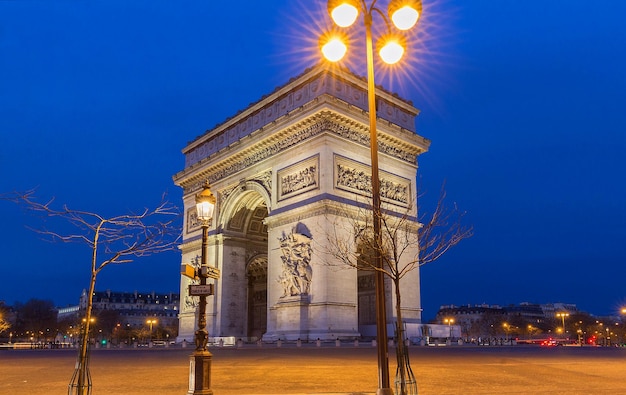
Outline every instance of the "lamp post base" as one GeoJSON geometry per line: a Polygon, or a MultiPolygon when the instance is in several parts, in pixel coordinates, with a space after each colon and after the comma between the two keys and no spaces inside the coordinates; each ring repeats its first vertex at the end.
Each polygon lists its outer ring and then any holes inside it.
{"type": "Polygon", "coordinates": [[[189,384],[189,388],[188,395],[211,395],[214,393],[210,388],[210,373],[212,354],[208,351],[195,351],[190,357],[189,384]]]}

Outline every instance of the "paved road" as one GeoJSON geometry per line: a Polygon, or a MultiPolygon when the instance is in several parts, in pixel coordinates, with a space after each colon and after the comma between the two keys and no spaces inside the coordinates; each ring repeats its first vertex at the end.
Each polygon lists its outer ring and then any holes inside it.
{"type": "MultiPolygon", "coordinates": [[[[626,349],[608,348],[581,348],[567,347],[545,348],[527,346],[501,347],[464,346],[460,347],[411,347],[411,365],[418,381],[420,395],[465,394],[578,394],[583,395],[626,394],[626,349]]],[[[216,394],[303,394],[375,392],[377,384],[376,352],[374,348],[363,346],[356,348],[350,346],[334,347],[250,347],[241,348],[213,348],[212,388],[216,394]]],[[[93,381],[93,395],[136,394],[183,395],[187,392],[189,357],[192,349],[93,350],[91,357],[91,373],[93,381]]],[[[0,395],[18,394],[39,395],[67,394],[67,385],[74,369],[76,350],[0,350],[0,395]]],[[[395,373],[395,357],[391,349],[390,370],[395,373]]]]}

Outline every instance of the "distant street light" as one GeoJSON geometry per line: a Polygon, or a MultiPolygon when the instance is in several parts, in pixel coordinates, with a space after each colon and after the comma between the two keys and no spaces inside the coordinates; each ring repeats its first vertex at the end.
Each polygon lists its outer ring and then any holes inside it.
{"type": "Polygon", "coordinates": [[[509,335],[510,325],[506,322],[505,321],[502,325],[504,329],[505,333],[505,340],[508,341],[509,339],[509,335]]]}
{"type": "Polygon", "coordinates": [[[556,317],[561,317],[562,321],[562,329],[564,334],[566,333],[564,319],[565,321],[565,317],[569,317],[570,314],[565,312],[558,312],[560,313],[556,313],[556,317]]]}
{"type": "Polygon", "coordinates": [[[528,323],[527,328],[529,335],[529,339],[533,338],[532,337],[533,332],[535,329],[535,327],[533,325],[529,324],[528,323]]]}
{"type": "Polygon", "coordinates": [[[150,325],[150,342],[152,342],[153,324],[156,324],[157,322],[157,320],[155,319],[149,319],[145,322],[150,325]]]}
{"type": "Polygon", "coordinates": [[[444,323],[447,323],[449,327],[449,334],[448,338],[450,339],[452,337],[451,334],[451,324],[455,322],[454,318],[445,318],[444,321],[444,323]]]}
{"type": "MultiPolygon", "coordinates": [[[[208,332],[206,328],[206,294],[199,294],[198,319],[198,326],[195,335],[196,348],[191,357],[189,384],[188,395],[201,395],[214,394],[210,387],[210,374],[212,355],[208,350],[207,346],[208,340],[208,332]]],[[[196,197],[196,206],[197,216],[202,228],[201,263],[199,270],[197,270],[197,275],[200,279],[200,285],[205,287],[208,276],[207,254],[208,240],[208,229],[210,225],[215,207],[216,199],[210,190],[209,185],[207,180],[202,190],[196,197]]]]}
{"type": "MultiPolygon", "coordinates": [[[[621,315],[623,316],[626,316],[626,307],[622,307],[620,311],[621,315]]],[[[626,320],[625,317],[621,317],[623,318],[621,320],[622,324],[626,324],[626,320]]],[[[626,332],[625,334],[623,329],[622,332],[623,334],[624,332],[624,341],[626,341],[626,332]]]]}

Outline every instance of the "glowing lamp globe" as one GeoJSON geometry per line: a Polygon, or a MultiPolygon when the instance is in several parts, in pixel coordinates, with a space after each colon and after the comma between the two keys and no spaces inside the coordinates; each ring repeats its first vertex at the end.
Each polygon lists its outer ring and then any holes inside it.
{"type": "Polygon", "coordinates": [[[340,38],[332,38],[328,41],[322,45],[321,49],[322,53],[326,59],[332,62],[337,62],[343,58],[347,51],[347,47],[340,38]]]}
{"type": "Polygon", "coordinates": [[[215,196],[211,192],[207,182],[204,187],[202,191],[196,196],[196,207],[198,219],[202,221],[208,221],[212,219],[215,206],[216,200],[215,196]]]}
{"type": "Polygon", "coordinates": [[[346,27],[350,26],[355,22],[359,12],[358,5],[357,1],[351,0],[330,0],[328,3],[328,10],[331,17],[336,24],[341,27],[346,27]]]}
{"type": "Polygon", "coordinates": [[[394,24],[399,30],[407,30],[412,28],[417,22],[421,14],[422,6],[421,1],[417,0],[394,0],[389,3],[388,13],[394,24]]]}
{"type": "Polygon", "coordinates": [[[403,37],[397,36],[388,35],[383,37],[378,41],[377,46],[379,49],[379,55],[384,62],[391,65],[397,63],[403,57],[404,53],[405,41],[403,37]]]}

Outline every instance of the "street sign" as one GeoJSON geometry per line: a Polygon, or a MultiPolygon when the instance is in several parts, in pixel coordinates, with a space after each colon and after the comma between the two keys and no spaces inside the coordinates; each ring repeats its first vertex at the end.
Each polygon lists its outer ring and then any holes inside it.
{"type": "Polygon", "coordinates": [[[181,264],[181,274],[192,279],[197,279],[198,277],[196,271],[196,269],[191,265],[187,264],[183,264],[182,266],[181,264]]]}
{"type": "Polygon", "coordinates": [[[200,266],[200,274],[203,275],[208,278],[219,279],[221,273],[219,269],[215,267],[206,266],[202,266],[201,268],[200,266]]]}
{"type": "Polygon", "coordinates": [[[189,285],[189,295],[194,296],[210,295],[214,295],[214,289],[213,284],[197,285],[192,285],[189,285]]]}

